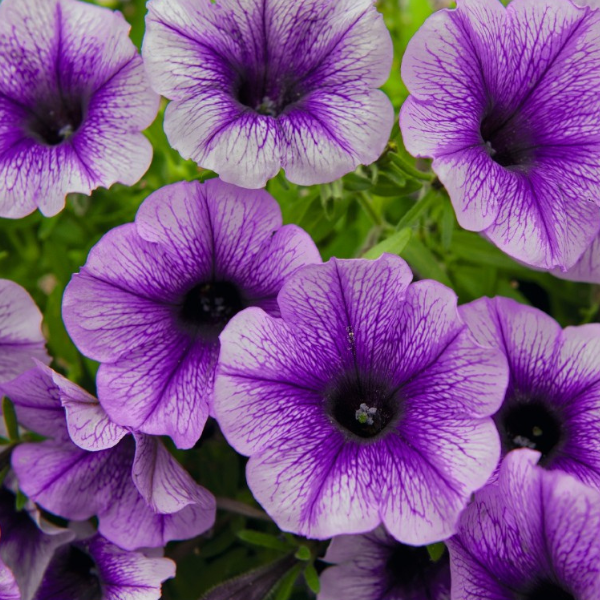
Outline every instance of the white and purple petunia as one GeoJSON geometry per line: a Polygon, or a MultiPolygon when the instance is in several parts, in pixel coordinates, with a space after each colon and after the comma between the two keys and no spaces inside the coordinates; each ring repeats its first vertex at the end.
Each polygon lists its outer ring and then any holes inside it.
{"type": "Polygon", "coordinates": [[[101,536],[94,533],[88,523],[72,524],[72,528],[64,529],[51,524],[43,519],[37,509],[28,501],[27,510],[16,510],[16,496],[7,488],[0,489],[0,600],[158,600],[161,595],[161,582],[175,575],[175,564],[154,552],[149,556],[136,552],[122,550],[101,536]]]}
{"type": "Polygon", "coordinates": [[[275,318],[259,308],[250,308],[232,319],[221,335],[221,353],[215,386],[215,414],[228,441],[242,454],[250,456],[246,477],[253,494],[282,529],[321,540],[339,534],[369,532],[382,523],[397,540],[418,546],[452,536],[459,515],[473,491],[483,486],[495,468],[500,454],[499,438],[491,417],[501,405],[508,379],[507,365],[500,351],[479,346],[459,316],[454,292],[433,280],[411,283],[412,275],[406,263],[398,256],[384,255],[376,261],[331,259],[327,264],[303,267],[285,283],[278,297],[281,318],[275,318]]]}
{"type": "Polygon", "coordinates": [[[175,576],[175,562],[159,556],[148,556],[141,552],[123,550],[98,534],[90,538],[71,542],[56,551],[32,600],[157,600],[161,598],[161,583],[175,576]]]}
{"type": "Polygon", "coordinates": [[[0,217],[22,218],[38,208],[46,216],[55,215],[64,208],[66,194],[74,192],[88,194],[99,186],[107,187],[118,181],[127,185],[135,184],[148,169],[152,158],[152,146],[140,132],[151,124],[157,114],[159,98],[150,88],[140,56],[128,36],[129,26],[120,13],[75,0],[4,0],[0,5],[0,217]]]}
{"type": "Polygon", "coordinates": [[[474,501],[461,516],[457,535],[448,542],[450,552],[453,600],[597,600],[600,596],[600,494],[562,471],[548,471],[537,466],[538,452],[522,449],[509,454],[503,461],[498,481],[477,493],[474,501]]]}
{"type": "Polygon", "coordinates": [[[588,484],[600,488],[600,324],[590,324],[562,329],[556,321],[538,309],[526,306],[507,298],[498,297],[493,299],[484,298],[460,307],[460,314],[479,342],[499,350],[505,355],[509,365],[510,379],[503,405],[494,418],[500,434],[504,455],[512,450],[523,447],[538,450],[541,454],[540,466],[566,471],[588,484]]]}
{"type": "Polygon", "coordinates": [[[567,0],[514,0],[505,8],[499,0],[458,0],[457,10],[443,10],[430,17],[409,44],[403,60],[402,76],[411,94],[401,111],[401,127],[407,149],[414,155],[433,158],[433,168],[449,192],[461,227],[482,233],[506,253],[536,268],[568,270],[575,265],[600,229],[600,94],[600,11],[579,7],[567,0]]]}
{"type": "Polygon", "coordinates": [[[9,280],[0,279],[0,383],[14,378],[34,365],[33,359],[46,363],[51,361],[45,349],[45,340],[41,329],[42,321],[42,315],[33,300],[24,288],[9,280]]]}
{"type": "Polygon", "coordinates": [[[394,120],[394,111],[388,98],[378,88],[388,79],[393,55],[391,38],[372,0],[175,0],[151,0],[148,4],[147,31],[144,42],[143,54],[153,88],[172,101],[165,113],[165,130],[171,145],[184,156],[217,173],[225,181],[249,188],[261,188],[284,167],[288,180],[303,185],[330,182],[353,170],[360,164],[370,164],[378,158],[386,146],[394,120]]]}
{"type": "Polygon", "coordinates": [[[7,487],[1,487],[0,492],[0,600],[28,600],[32,599],[57,548],[65,545],[76,537],[73,531],[55,526],[45,520],[32,502],[28,501],[24,509],[17,512],[15,494],[7,487]]]}
{"type": "Polygon", "coordinates": [[[337,565],[325,570],[320,577],[321,588],[316,600],[450,600],[450,569],[447,551],[437,562],[432,561],[426,547],[412,547],[400,543],[387,533],[382,526],[367,534],[337,536],[332,541],[323,560],[337,565]]]}
{"type": "Polygon", "coordinates": [[[98,516],[100,534],[122,548],[130,550],[145,547],[163,547],[169,540],[189,538],[202,533],[213,525],[215,517],[215,499],[209,492],[195,483],[157,438],[129,431],[111,422],[95,398],[48,367],[39,365],[0,388],[14,403],[19,421],[25,428],[48,438],[41,442],[22,443],[13,450],[11,462],[21,490],[41,507],[65,519],[83,520],[98,516]]]}
{"type": "Polygon", "coordinates": [[[170,435],[179,448],[191,448],[200,437],[212,402],[214,374],[219,353],[219,333],[233,315],[249,306],[259,306],[278,316],[276,296],[286,278],[303,265],[321,261],[318,251],[307,233],[293,225],[282,226],[281,212],[275,200],[265,191],[250,191],[213,179],[205,183],[183,182],[164,187],[150,196],[140,207],[135,222],[113,229],[93,248],[80,274],[74,276],[64,295],[63,315],[68,331],[80,350],[89,357],[102,362],[97,377],[98,397],[114,422],[148,434],[170,435]]]}

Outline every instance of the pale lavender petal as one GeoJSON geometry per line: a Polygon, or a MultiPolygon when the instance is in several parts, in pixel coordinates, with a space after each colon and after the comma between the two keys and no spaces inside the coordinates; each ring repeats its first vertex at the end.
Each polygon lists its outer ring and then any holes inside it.
{"type": "Polygon", "coordinates": [[[161,583],[175,576],[175,564],[171,559],[157,557],[150,558],[139,552],[128,552],[121,549],[100,536],[96,536],[89,543],[89,551],[98,566],[99,576],[102,584],[105,600],[158,600],[161,596],[161,583]]]}
{"type": "Polygon", "coordinates": [[[113,495],[124,483],[130,477],[134,448],[133,440],[129,438],[122,441],[116,449],[103,450],[96,452],[87,452],[72,444],[59,445],[52,441],[37,443],[20,444],[12,453],[12,466],[18,479],[20,487],[27,496],[49,511],[67,519],[82,520],[87,519],[102,512],[114,501],[113,495]]]}
{"type": "Polygon", "coordinates": [[[310,538],[324,539],[343,533],[360,533],[372,530],[381,522],[379,507],[386,480],[390,475],[376,445],[359,447],[353,444],[344,444],[344,436],[339,432],[332,431],[323,412],[315,410],[311,413],[302,415],[302,420],[294,427],[293,434],[286,438],[273,439],[271,446],[250,457],[247,468],[247,482],[254,496],[273,518],[282,530],[295,532],[310,538]],[[304,440],[300,445],[298,439],[304,440]]]}
{"type": "Polygon", "coordinates": [[[34,432],[59,441],[66,441],[70,439],[65,422],[65,413],[61,404],[59,390],[53,379],[54,371],[40,362],[35,367],[27,371],[15,379],[1,386],[1,392],[10,398],[15,407],[19,423],[26,428],[34,432]]]}
{"type": "Polygon", "coordinates": [[[203,488],[198,485],[167,450],[158,438],[140,434],[136,434],[136,452],[132,470],[133,480],[137,488],[147,503],[155,512],[163,514],[170,514],[178,512],[190,505],[195,505],[208,514],[215,511],[215,498],[203,488]]]}
{"type": "Polygon", "coordinates": [[[59,390],[60,401],[65,410],[68,430],[71,440],[82,449],[91,451],[104,450],[115,446],[124,436],[128,434],[128,430],[112,422],[95,397],[57,373],[53,373],[53,379],[59,390]]]}
{"type": "Polygon", "coordinates": [[[593,241],[574,266],[566,272],[559,270],[554,270],[553,273],[556,277],[573,281],[600,284],[600,233],[593,241]]]}
{"type": "Polygon", "coordinates": [[[14,576],[10,569],[0,560],[0,600],[22,600],[21,592],[20,592],[14,576]]]}
{"type": "Polygon", "coordinates": [[[29,368],[34,367],[33,358],[45,363],[49,363],[50,359],[45,350],[45,341],[41,330],[42,316],[39,310],[30,296],[20,285],[8,280],[0,280],[0,383],[14,378],[29,368]]]}
{"type": "Polygon", "coordinates": [[[102,363],[97,376],[98,395],[104,408],[115,422],[149,434],[158,435],[170,435],[179,448],[191,448],[199,438],[209,414],[209,406],[212,400],[208,391],[212,391],[214,372],[218,356],[218,343],[190,340],[188,336],[175,330],[162,336],[146,337],[144,345],[133,350],[113,363],[102,363]]]}
{"type": "Polygon", "coordinates": [[[157,548],[165,546],[169,541],[187,539],[192,538],[205,532],[214,524],[215,516],[214,506],[209,510],[202,506],[192,503],[176,513],[168,514],[155,513],[148,505],[131,480],[128,484],[120,487],[113,496],[113,500],[100,516],[99,527],[99,532],[112,542],[127,550],[133,550],[139,548],[157,548]]]}

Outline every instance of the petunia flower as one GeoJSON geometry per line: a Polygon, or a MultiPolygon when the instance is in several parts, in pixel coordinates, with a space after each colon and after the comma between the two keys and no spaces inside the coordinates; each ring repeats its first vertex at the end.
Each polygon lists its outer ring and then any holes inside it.
{"type": "Polygon", "coordinates": [[[549,316],[537,309],[520,304],[510,299],[498,297],[494,299],[484,298],[460,307],[460,314],[478,341],[501,351],[509,362],[510,378],[503,405],[494,418],[501,437],[503,455],[517,448],[535,449],[541,453],[540,465],[550,469],[559,469],[570,473],[583,481],[600,489],[600,423],[598,416],[600,409],[600,324],[591,324],[563,329],[549,316]]]}
{"type": "Polygon", "coordinates": [[[457,535],[447,543],[450,550],[453,600],[594,600],[600,597],[600,494],[562,471],[548,471],[535,465],[539,453],[524,449],[509,454],[503,461],[498,481],[477,493],[475,500],[461,516],[457,535]]]}
{"type": "Polygon", "coordinates": [[[126,551],[111,543],[98,534],[88,539],[72,542],[58,549],[48,567],[33,600],[81,599],[90,600],[157,600],[161,598],[161,583],[175,576],[175,563],[169,559],[158,556],[147,556],[140,552],[126,551]]]}
{"type": "Polygon", "coordinates": [[[172,184],[154,193],[140,206],[135,223],[119,227],[108,233],[92,250],[85,265],[68,286],[63,300],[63,317],[71,337],[85,355],[102,362],[97,377],[98,395],[103,406],[115,422],[148,434],[170,435],[179,448],[191,448],[201,435],[212,401],[214,373],[219,352],[219,333],[233,315],[249,306],[260,306],[277,316],[276,296],[284,280],[300,266],[321,260],[314,243],[304,231],[293,225],[281,227],[281,212],[275,200],[264,191],[248,191],[214,179],[202,184],[196,182],[172,184]]]}
{"type": "Polygon", "coordinates": [[[210,0],[150,0],[143,54],[153,88],[172,101],[165,113],[165,131],[171,145],[186,158],[191,158],[203,167],[217,172],[223,180],[248,188],[261,188],[284,167],[288,180],[303,185],[330,182],[353,170],[360,164],[369,164],[378,159],[387,144],[394,120],[394,111],[388,98],[378,88],[388,79],[393,55],[391,38],[372,0],[210,0]]]}
{"type": "Polygon", "coordinates": [[[320,576],[321,590],[316,599],[323,600],[450,600],[450,572],[448,556],[446,551],[438,561],[433,562],[426,547],[413,547],[404,545],[398,542],[381,527],[372,532],[360,535],[342,535],[333,539],[323,560],[337,565],[325,570],[320,576]]]}
{"type": "Polygon", "coordinates": [[[45,520],[32,502],[28,501],[24,509],[17,512],[15,494],[7,487],[1,487],[0,495],[0,600],[12,600],[14,594],[15,600],[32,600],[56,549],[70,542],[75,536],[74,532],[54,525],[45,520]]]}
{"type": "Polygon", "coordinates": [[[384,255],[376,261],[331,259],[327,264],[303,267],[285,283],[278,297],[281,318],[274,318],[259,308],[250,308],[232,319],[221,335],[221,353],[215,386],[215,414],[228,441],[239,452],[250,457],[247,468],[248,487],[281,529],[318,539],[372,530],[382,523],[397,540],[417,546],[449,537],[472,492],[484,485],[496,465],[500,452],[498,435],[490,416],[498,409],[507,384],[507,367],[500,352],[477,344],[458,314],[454,292],[433,280],[411,283],[412,274],[404,261],[396,256],[384,255]]]}
{"type": "Polygon", "coordinates": [[[25,428],[48,438],[42,442],[22,443],[12,451],[12,466],[21,488],[29,498],[48,511],[66,519],[83,520],[98,516],[100,535],[125,549],[131,550],[143,547],[163,547],[169,540],[186,539],[201,534],[213,525],[215,517],[215,499],[209,492],[195,483],[157,438],[129,431],[111,422],[95,398],[48,367],[39,365],[0,388],[14,403],[19,421],[25,428]]]}
{"type": "Polygon", "coordinates": [[[129,26],[120,13],[75,0],[3,0],[0,6],[0,217],[21,218],[39,208],[44,215],[53,216],[63,209],[66,195],[73,192],[88,194],[99,186],[107,187],[118,181],[127,185],[135,184],[148,169],[152,158],[152,147],[141,131],[150,125],[157,113],[159,97],[150,89],[140,56],[128,36],[129,26]]]}
{"type": "Polygon", "coordinates": [[[147,556],[140,552],[125,551],[114,545],[101,536],[93,533],[89,524],[75,523],[67,529],[52,525],[42,518],[30,501],[27,510],[16,511],[15,496],[7,489],[1,489],[0,494],[0,527],[3,535],[0,541],[0,600],[124,600],[158,600],[161,595],[161,582],[175,575],[175,564],[170,560],[157,556],[147,556]]]}
{"type": "Polygon", "coordinates": [[[402,77],[411,94],[402,109],[400,121],[406,147],[413,155],[433,158],[433,169],[448,191],[461,226],[469,230],[481,232],[508,255],[537,268],[567,270],[575,264],[600,230],[600,96],[596,91],[600,75],[600,11],[578,7],[568,0],[514,0],[505,8],[499,0],[458,0],[457,10],[443,10],[430,17],[409,43],[402,65],[402,77]]]}
{"type": "Polygon", "coordinates": [[[0,279],[0,382],[4,382],[14,378],[34,365],[33,358],[45,363],[50,363],[50,358],[47,354],[45,348],[45,340],[41,329],[42,315],[33,300],[24,288],[9,280],[0,279]]]}

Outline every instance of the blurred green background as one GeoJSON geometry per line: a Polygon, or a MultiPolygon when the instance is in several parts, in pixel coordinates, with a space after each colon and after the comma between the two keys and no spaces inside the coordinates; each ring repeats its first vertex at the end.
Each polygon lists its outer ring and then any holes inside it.
{"type": "MultiPolygon", "coordinates": [[[[564,326],[600,320],[600,287],[568,282],[520,266],[476,234],[459,229],[449,200],[424,161],[417,162],[404,151],[397,124],[388,151],[371,167],[363,167],[332,184],[304,188],[288,183],[281,174],[267,186],[279,203],[286,223],[296,223],[305,229],[317,243],[325,260],[332,256],[373,258],[385,251],[399,254],[407,260],[417,277],[435,279],[455,289],[462,304],[483,296],[505,295],[547,311],[564,326]]],[[[215,175],[202,170],[170,148],[162,129],[162,111],[147,133],[155,149],[154,160],[146,176],[132,188],[119,185],[97,191],[90,197],[70,195],[66,209],[54,218],[44,218],[38,213],[17,221],[0,219],[0,277],[16,281],[27,289],[42,310],[49,350],[54,359],[53,367],[93,392],[97,364],[81,356],[68,337],[61,320],[61,301],[64,288],[86,259],[89,249],[111,228],[133,220],[138,206],[153,190],[179,180],[205,179],[215,175]]],[[[178,577],[166,584],[164,597],[173,600],[194,600],[220,582],[295,552],[299,559],[279,569],[290,572],[273,598],[314,598],[320,561],[312,562],[327,546],[283,535],[259,513],[254,516],[241,515],[246,505],[258,509],[243,479],[245,460],[228,447],[214,422],[210,423],[195,449],[185,452],[172,450],[194,477],[222,500],[215,528],[200,538],[168,545],[167,554],[178,562],[178,577]]],[[[378,4],[393,38],[395,50],[394,66],[385,88],[397,111],[408,93],[400,80],[400,64],[407,42],[426,18],[445,3],[425,0],[381,0],[378,4]]],[[[95,3],[121,10],[132,26],[131,37],[139,48],[144,35],[145,0],[117,1],[99,0],[95,3]]],[[[251,576],[263,580],[267,576],[260,572],[251,576]]]]}

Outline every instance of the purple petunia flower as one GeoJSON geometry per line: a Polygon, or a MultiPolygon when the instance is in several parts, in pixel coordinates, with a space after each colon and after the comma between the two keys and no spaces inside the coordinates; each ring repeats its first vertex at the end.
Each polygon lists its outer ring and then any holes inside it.
{"type": "Polygon", "coordinates": [[[16,511],[15,495],[3,488],[0,492],[0,525],[2,536],[0,543],[0,600],[130,600],[159,600],[162,581],[175,575],[175,564],[170,560],[157,556],[146,556],[142,553],[122,550],[99,535],[94,536],[88,523],[74,523],[72,529],[63,529],[46,522],[32,506],[27,510],[16,511]]]}
{"type": "Polygon", "coordinates": [[[62,211],[67,193],[75,192],[87,194],[99,186],[107,187],[118,181],[128,185],[136,183],[148,169],[152,156],[152,146],[140,132],[150,125],[157,113],[159,98],[149,87],[141,59],[128,36],[129,26],[120,14],[76,0],[3,0],[0,6],[0,217],[16,218],[26,216],[37,208],[48,217],[62,211]]]}
{"type": "Polygon", "coordinates": [[[321,260],[313,242],[304,231],[293,225],[281,227],[281,213],[275,200],[264,191],[248,191],[214,179],[202,184],[195,182],[170,185],[152,194],[139,209],[135,224],[128,224],[112,230],[93,248],[85,265],[68,286],[63,303],[63,317],[70,335],[84,354],[102,362],[97,377],[98,395],[103,406],[115,422],[149,434],[170,435],[180,448],[190,448],[199,439],[212,402],[214,372],[219,352],[219,333],[234,314],[248,306],[260,306],[273,314],[278,315],[276,297],[284,280],[300,266],[321,260]]]}
{"type": "Polygon", "coordinates": [[[12,451],[12,465],[20,487],[28,497],[47,510],[65,519],[84,520],[97,514],[99,522],[99,532],[110,541],[128,550],[144,547],[160,547],[174,539],[186,539],[204,532],[215,522],[215,500],[209,492],[197,485],[169,453],[159,439],[141,434],[129,434],[127,430],[111,422],[95,398],[44,365],[39,364],[34,368],[0,388],[14,403],[19,421],[25,427],[48,438],[43,442],[21,444],[12,451]]]}
{"type": "Polygon", "coordinates": [[[330,182],[353,170],[360,164],[369,164],[378,159],[386,146],[394,120],[394,111],[388,98],[378,88],[388,79],[393,55],[391,37],[371,0],[219,0],[151,0],[148,4],[147,31],[142,52],[154,89],[173,101],[165,113],[165,131],[171,144],[186,158],[191,158],[203,167],[217,172],[224,181],[250,188],[261,188],[284,167],[288,180],[303,185],[330,182]]]}
{"type": "Polygon", "coordinates": [[[101,536],[97,535],[91,538],[66,545],[58,549],[48,567],[33,600],[81,599],[90,600],[159,600],[161,596],[161,583],[175,576],[175,563],[169,559],[145,555],[140,552],[125,551],[111,543],[101,536]]]}
{"type": "Polygon", "coordinates": [[[32,599],[53,556],[56,549],[70,542],[75,536],[74,532],[55,526],[44,520],[30,500],[24,510],[16,511],[16,497],[8,488],[0,488],[0,581],[5,582],[6,590],[0,585],[0,600],[9,600],[11,592],[17,600],[28,600],[32,599]]]}
{"type": "Polygon", "coordinates": [[[498,481],[478,492],[474,501],[462,515],[457,535],[447,543],[450,550],[453,600],[595,600],[600,597],[600,494],[560,471],[548,471],[535,466],[539,453],[529,450],[519,450],[508,455],[503,462],[498,481]]]}
{"type": "Polygon", "coordinates": [[[404,545],[398,542],[381,527],[374,531],[364,535],[346,535],[335,537],[332,541],[324,558],[326,562],[338,563],[327,569],[320,575],[321,589],[317,600],[450,600],[450,572],[448,554],[444,554],[437,562],[433,562],[426,547],[413,547],[404,545]]]}
{"type": "Polygon", "coordinates": [[[499,350],[506,355],[510,372],[510,380],[503,405],[494,418],[500,433],[504,455],[512,449],[524,447],[534,449],[542,453],[540,464],[551,469],[561,469],[600,489],[600,372],[600,323],[562,329],[558,323],[540,310],[522,305],[510,299],[498,297],[492,300],[485,298],[460,307],[460,314],[479,342],[499,350]]]}
{"type": "Polygon", "coordinates": [[[383,255],[378,261],[333,259],[324,265],[311,265],[300,270],[285,283],[278,297],[281,319],[277,319],[254,307],[234,317],[221,335],[222,347],[215,387],[215,412],[225,436],[235,449],[248,456],[247,481],[254,495],[282,529],[315,538],[370,531],[383,522],[390,533],[400,541],[420,546],[452,535],[459,514],[473,491],[484,485],[496,465],[500,453],[498,435],[490,417],[499,406],[507,385],[507,368],[501,353],[478,345],[457,313],[455,293],[435,281],[410,282],[412,275],[406,263],[397,256],[383,255]]]}
{"type": "Polygon", "coordinates": [[[441,11],[430,17],[409,44],[403,60],[402,76],[411,94],[401,110],[401,126],[407,149],[414,155],[433,157],[433,169],[447,188],[462,228],[481,232],[506,253],[537,268],[567,270],[575,264],[600,230],[600,95],[596,92],[600,76],[600,11],[578,7],[567,0],[514,0],[506,8],[497,0],[458,0],[458,9],[441,11]]]}
{"type": "Polygon", "coordinates": [[[49,363],[50,359],[45,350],[45,341],[41,329],[42,315],[27,291],[17,284],[9,280],[0,279],[0,382],[9,381],[33,366],[33,358],[45,363],[49,363]]]}

